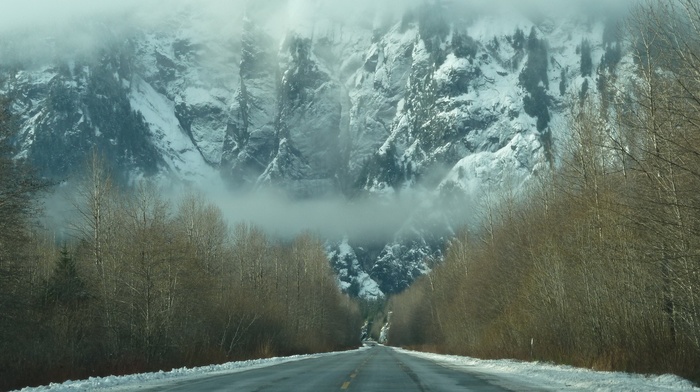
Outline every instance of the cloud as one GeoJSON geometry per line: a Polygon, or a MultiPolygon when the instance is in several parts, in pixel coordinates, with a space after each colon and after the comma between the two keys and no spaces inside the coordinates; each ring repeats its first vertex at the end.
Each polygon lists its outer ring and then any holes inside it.
{"type": "MultiPolygon", "coordinates": [[[[399,16],[408,9],[426,2],[431,3],[436,0],[166,0],[59,0],[3,0],[0,4],[0,34],[16,30],[29,31],[62,28],[78,25],[87,21],[109,22],[113,24],[138,22],[143,23],[157,23],[175,16],[179,13],[196,12],[212,18],[211,22],[225,23],[226,20],[235,20],[248,10],[261,16],[278,16],[283,13],[286,18],[293,20],[322,15],[344,20],[366,17],[370,14],[391,14],[399,16]]],[[[560,8],[570,9],[580,6],[599,8],[606,7],[626,7],[639,1],[633,0],[576,0],[562,1],[540,0],[441,0],[447,7],[490,8],[495,10],[508,8],[550,10],[560,8]]]]}
{"type": "MultiPolygon", "coordinates": [[[[367,197],[350,200],[341,196],[299,200],[287,197],[283,191],[270,188],[244,193],[231,193],[223,183],[214,181],[208,184],[203,183],[186,186],[162,182],[157,185],[160,195],[167,200],[175,213],[183,198],[188,195],[201,195],[203,200],[218,207],[231,228],[240,223],[250,224],[261,229],[276,239],[289,240],[304,232],[309,232],[324,239],[338,241],[346,236],[355,241],[367,243],[389,242],[408,224],[416,224],[415,219],[435,211],[432,193],[418,190],[405,191],[400,194],[389,194],[382,197],[367,197]]],[[[45,227],[55,231],[54,235],[62,239],[75,234],[70,228],[80,219],[75,207],[83,202],[76,192],[80,179],[74,178],[60,184],[42,199],[44,210],[42,220],[45,227]]],[[[450,215],[468,212],[467,203],[461,203],[463,211],[449,210],[450,215]]],[[[409,235],[413,232],[403,232],[409,235]]]]}
{"type": "Polygon", "coordinates": [[[231,224],[242,223],[249,223],[259,227],[274,236],[282,238],[291,238],[306,230],[327,239],[340,239],[346,235],[355,240],[368,241],[390,241],[409,220],[414,212],[427,202],[428,197],[414,192],[382,198],[367,198],[348,200],[342,197],[327,197],[315,199],[297,200],[286,197],[283,193],[272,190],[259,190],[259,191],[243,195],[220,194],[215,196],[208,192],[207,197],[218,206],[231,224]]]}
{"type": "MultiPolygon", "coordinates": [[[[0,32],[4,33],[14,31],[38,31],[62,28],[91,19],[107,17],[114,18],[123,17],[139,9],[140,2],[136,0],[106,1],[76,0],[51,1],[39,0],[4,0],[0,6],[0,32]]],[[[144,4],[149,3],[147,0],[144,4]]]]}
{"type": "Polygon", "coordinates": [[[203,38],[224,37],[238,31],[249,0],[166,0],[119,0],[115,1],[97,0],[2,0],[0,6],[0,61],[7,62],[8,58],[21,61],[43,61],[63,56],[69,58],[87,54],[104,46],[112,40],[121,40],[138,30],[143,29],[155,32],[177,30],[185,25],[203,38]]]}
{"type": "MultiPolygon", "coordinates": [[[[348,24],[376,25],[378,21],[395,20],[401,17],[406,11],[426,2],[433,3],[439,0],[166,0],[1,0],[0,5],[0,45],[5,47],[3,55],[7,56],[8,47],[18,55],[53,51],[58,53],[92,49],[104,41],[105,34],[119,36],[139,28],[158,29],[177,29],[183,27],[185,19],[201,34],[213,37],[229,37],[240,31],[240,22],[244,14],[252,15],[270,30],[278,34],[297,24],[310,22],[321,17],[348,24]]],[[[455,14],[471,14],[485,10],[496,12],[511,10],[553,12],[557,10],[624,8],[638,1],[632,0],[578,0],[562,1],[540,0],[441,0],[442,4],[454,10],[455,14]]]]}

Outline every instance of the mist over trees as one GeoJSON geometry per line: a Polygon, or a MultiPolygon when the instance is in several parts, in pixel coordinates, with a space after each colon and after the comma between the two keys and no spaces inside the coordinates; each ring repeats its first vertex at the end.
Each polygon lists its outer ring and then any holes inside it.
{"type": "MultiPolygon", "coordinates": [[[[451,243],[445,262],[404,293],[391,299],[389,308],[393,313],[390,343],[487,358],[514,358],[553,361],[598,369],[661,373],[670,372],[700,380],[700,213],[700,63],[700,7],[696,1],[684,0],[676,2],[660,1],[639,8],[630,19],[626,33],[635,71],[627,82],[608,74],[606,102],[586,97],[570,99],[569,149],[563,152],[561,165],[521,195],[488,196],[484,201],[482,227],[465,231],[451,243]]],[[[620,47],[616,43],[605,56],[616,64],[620,47]]],[[[589,74],[588,54],[582,52],[582,74],[589,74]]]]}
{"type": "Polygon", "coordinates": [[[307,234],[285,243],[275,242],[259,229],[241,223],[231,231],[218,208],[196,193],[183,197],[177,204],[163,198],[156,187],[140,182],[127,192],[112,181],[105,162],[94,152],[84,178],[76,190],[75,210],[77,218],[72,222],[73,239],[61,245],[33,225],[32,195],[37,194],[31,178],[20,175],[20,168],[4,155],[0,167],[3,186],[0,198],[2,233],[0,263],[0,390],[97,375],[120,374],[222,362],[229,360],[326,351],[357,346],[361,323],[358,305],[339,291],[322,243],[307,234]]]}

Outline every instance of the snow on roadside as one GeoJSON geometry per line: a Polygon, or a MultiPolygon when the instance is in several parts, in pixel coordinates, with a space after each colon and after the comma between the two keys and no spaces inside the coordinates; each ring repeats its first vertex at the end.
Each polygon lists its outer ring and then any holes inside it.
{"type": "Polygon", "coordinates": [[[101,390],[114,392],[132,390],[136,388],[155,387],[173,382],[215,375],[234,373],[277,365],[285,363],[340,354],[345,352],[335,352],[318,354],[298,355],[287,357],[280,357],[232,362],[219,365],[211,365],[193,368],[182,368],[165,371],[118,376],[94,377],[85,380],[69,381],[62,383],[53,383],[47,386],[22,388],[19,392],[68,392],[101,390]]]}
{"type": "Polygon", "coordinates": [[[510,381],[515,385],[531,384],[535,388],[542,388],[546,390],[585,391],[645,392],[684,391],[700,391],[699,387],[694,387],[691,382],[675,375],[650,376],[618,372],[604,372],[539,362],[527,362],[512,360],[481,360],[468,357],[418,352],[395,348],[394,350],[410,355],[434,361],[448,368],[466,370],[472,373],[478,373],[488,376],[493,376],[506,382],[510,381]]]}

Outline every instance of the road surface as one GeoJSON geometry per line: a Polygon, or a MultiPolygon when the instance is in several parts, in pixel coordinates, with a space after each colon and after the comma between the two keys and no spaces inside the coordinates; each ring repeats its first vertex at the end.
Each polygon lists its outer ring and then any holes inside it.
{"type": "Polygon", "coordinates": [[[381,345],[363,350],[356,350],[334,355],[289,362],[267,367],[228,374],[188,380],[175,381],[169,384],[151,388],[134,388],[139,391],[165,392],[204,391],[282,391],[286,392],[351,391],[399,391],[403,392],[424,391],[482,391],[486,392],[505,391],[527,391],[538,390],[524,385],[518,385],[511,380],[501,380],[487,374],[470,372],[464,369],[449,368],[429,360],[418,358],[381,345]]]}

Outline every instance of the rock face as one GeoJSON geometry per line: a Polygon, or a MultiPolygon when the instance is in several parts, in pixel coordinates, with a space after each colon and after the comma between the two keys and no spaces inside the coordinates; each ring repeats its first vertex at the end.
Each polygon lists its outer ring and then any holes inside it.
{"type": "Polygon", "coordinates": [[[440,259],[445,243],[464,220],[465,207],[482,193],[506,183],[517,188],[540,169],[556,163],[556,144],[561,142],[566,124],[562,108],[570,95],[596,94],[606,75],[613,74],[621,56],[619,42],[609,37],[610,24],[587,16],[531,20],[519,15],[466,14],[438,1],[405,12],[400,20],[364,25],[315,18],[312,27],[290,28],[281,39],[247,16],[240,21],[240,36],[207,38],[187,30],[188,19],[177,20],[178,28],[134,31],[124,37],[114,37],[93,55],[43,62],[4,64],[0,70],[0,94],[10,98],[20,126],[21,156],[29,160],[47,177],[63,180],[79,169],[93,146],[105,154],[125,183],[140,177],[171,178],[194,181],[221,177],[229,188],[245,193],[272,187],[298,200],[337,196],[349,201],[369,198],[388,205],[407,195],[419,195],[420,200],[405,211],[405,220],[389,238],[328,238],[328,252],[342,288],[353,294],[369,298],[401,291],[440,259]]]}

